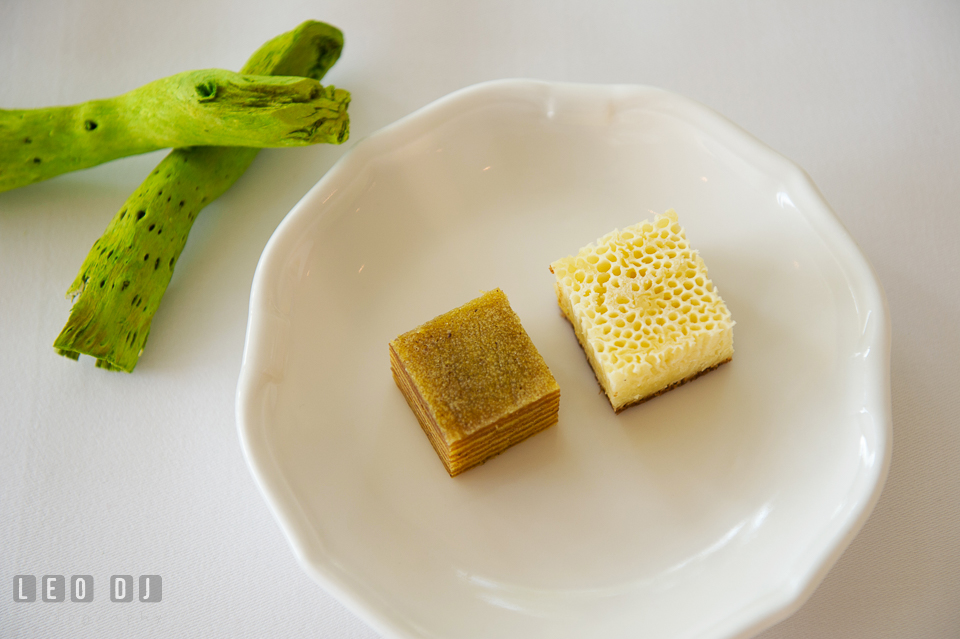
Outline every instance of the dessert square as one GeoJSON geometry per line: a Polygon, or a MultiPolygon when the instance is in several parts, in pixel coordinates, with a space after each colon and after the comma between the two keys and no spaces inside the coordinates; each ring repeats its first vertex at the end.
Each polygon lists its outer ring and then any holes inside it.
{"type": "Polygon", "coordinates": [[[707,268],[697,251],[690,247],[675,211],[670,210],[651,221],[644,221],[620,231],[616,230],[581,249],[577,255],[558,260],[549,267],[556,277],[556,292],[561,310],[571,324],[600,384],[616,412],[649,399],[691,380],[731,360],[733,353],[733,322],[726,306],[708,275],[707,268]]]}
{"type": "Polygon", "coordinates": [[[481,463],[558,421],[560,390],[553,376],[500,289],[495,289],[398,337],[389,343],[390,361],[394,379],[451,477],[481,463]]]}

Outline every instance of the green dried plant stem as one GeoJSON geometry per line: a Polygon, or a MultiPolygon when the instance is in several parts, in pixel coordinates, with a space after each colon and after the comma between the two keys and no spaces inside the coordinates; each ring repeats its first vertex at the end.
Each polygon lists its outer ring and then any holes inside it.
{"type": "MultiPolygon", "coordinates": [[[[193,223],[200,210],[224,192],[240,177],[256,156],[258,149],[231,147],[195,147],[174,150],[163,160],[116,214],[104,234],[93,246],[67,294],[76,296],[68,321],[54,343],[57,352],[75,360],[83,353],[97,357],[97,367],[128,372],[134,369],[148,337],[153,316],[162,298],[193,223]]],[[[248,61],[241,71],[257,75],[281,74],[290,76],[303,75],[319,81],[339,57],[343,44],[342,32],[330,25],[310,20],[264,44],[248,61]]]]}
{"type": "Polygon", "coordinates": [[[347,135],[349,94],[309,78],[245,75],[216,69],[185,72],[152,82],[122,96],[70,106],[27,110],[0,110],[0,192],[120,158],[166,148],[205,146],[281,147],[306,145],[319,142],[338,143],[347,135]]]}
{"type": "Polygon", "coordinates": [[[159,305],[197,215],[204,206],[227,190],[258,154],[255,148],[197,147],[190,149],[179,149],[169,154],[131,196],[94,245],[67,295],[78,295],[67,324],[53,346],[62,354],[74,358],[81,353],[98,357],[98,366],[131,372],[147,340],[153,316],[159,305]]]}
{"type": "Polygon", "coordinates": [[[261,46],[248,60],[241,70],[244,74],[305,77],[320,81],[340,57],[344,42],[342,32],[334,26],[318,21],[306,21],[293,30],[279,35],[261,46]]]}

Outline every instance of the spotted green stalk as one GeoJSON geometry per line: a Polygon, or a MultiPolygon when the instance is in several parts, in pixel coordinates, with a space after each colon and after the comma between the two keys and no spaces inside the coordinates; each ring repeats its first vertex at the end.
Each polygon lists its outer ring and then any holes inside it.
{"type": "Polygon", "coordinates": [[[0,192],[115,159],[165,148],[208,145],[261,147],[298,146],[320,142],[337,143],[346,135],[348,92],[322,87],[315,79],[241,74],[215,69],[186,72],[158,80],[123,95],[73,106],[23,110],[0,110],[0,192]]]}
{"type": "MultiPolygon", "coordinates": [[[[256,156],[258,149],[239,147],[193,147],[173,150],[130,197],[92,248],[67,294],[76,298],[69,319],[53,345],[60,354],[76,360],[81,353],[97,357],[97,367],[132,372],[148,338],[152,318],[162,298],[193,223],[200,210],[227,190],[244,172],[256,156]]],[[[343,44],[342,32],[330,25],[310,21],[268,42],[249,59],[242,72],[247,74],[301,76],[319,81],[339,57],[343,44]]]]}

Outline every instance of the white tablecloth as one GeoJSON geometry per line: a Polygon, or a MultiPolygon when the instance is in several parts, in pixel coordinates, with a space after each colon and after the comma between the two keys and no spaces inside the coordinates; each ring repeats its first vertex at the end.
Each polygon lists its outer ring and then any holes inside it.
{"type": "Polygon", "coordinates": [[[573,2],[521,1],[458,2],[185,0],[162,2],[17,0],[0,3],[0,107],[20,108],[67,104],[121,93],[159,77],[194,68],[238,68],[262,42],[311,18],[342,27],[347,41],[343,56],[325,80],[352,91],[352,141],[346,145],[263,151],[243,179],[201,214],[151,330],[150,342],[133,376],[96,370],[90,357],[75,363],[57,356],[51,348],[71,306],[63,296],[94,240],[163,153],[130,158],[0,195],[0,581],[7,590],[17,575],[93,575],[97,595],[92,603],[14,603],[10,590],[0,594],[0,637],[72,636],[375,637],[375,633],[302,573],[245,466],[235,428],[234,397],[243,343],[251,279],[261,250],[284,214],[355,141],[457,88],[504,77],[655,85],[686,95],[719,111],[807,169],[876,270],[888,296],[893,326],[892,373],[894,449],[889,480],[874,514],[810,600],[794,616],[761,635],[768,639],[960,637],[960,336],[960,257],[960,4],[953,2],[573,2]],[[114,604],[108,598],[108,580],[114,574],[162,576],[163,600],[156,604],[114,604]]]}

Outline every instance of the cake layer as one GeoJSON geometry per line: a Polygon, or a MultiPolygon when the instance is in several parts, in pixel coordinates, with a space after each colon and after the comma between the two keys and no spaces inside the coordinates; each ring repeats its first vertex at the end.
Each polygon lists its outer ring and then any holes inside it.
{"type": "Polygon", "coordinates": [[[391,363],[394,379],[416,416],[419,423],[450,475],[454,476],[492,457],[557,422],[559,407],[559,389],[543,397],[539,400],[475,432],[469,437],[458,440],[447,448],[441,430],[436,423],[428,407],[414,385],[391,347],[391,363]]]}
{"type": "Polygon", "coordinates": [[[673,210],[655,218],[607,235],[580,250],[577,255],[559,260],[549,267],[555,275],[558,301],[565,317],[569,320],[602,388],[616,412],[661,393],[731,360],[733,354],[732,323],[728,309],[708,276],[707,268],[699,254],[690,246],[673,210]]]}
{"type": "Polygon", "coordinates": [[[458,446],[449,448],[450,458],[468,459],[476,455],[511,446],[532,434],[558,421],[559,393],[554,393],[537,404],[488,427],[479,433],[467,443],[459,442],[458,446]]]}
{"type": "Polygon", "coordinates": [[[559,387],[500,290],[496,289],[391,341],[389,347],[393,377],[429,440],[451,476],[459,474],[558,421],[559,387]]]}

